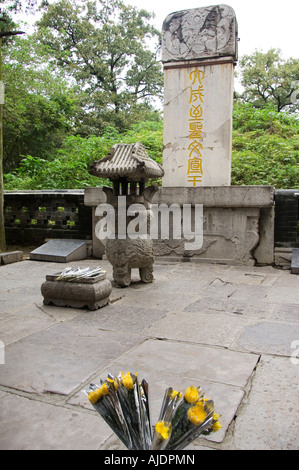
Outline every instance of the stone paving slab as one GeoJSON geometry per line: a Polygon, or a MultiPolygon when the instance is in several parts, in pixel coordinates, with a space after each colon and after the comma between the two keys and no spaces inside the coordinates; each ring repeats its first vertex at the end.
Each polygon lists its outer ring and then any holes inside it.
{"type": "MultiPolygon", "coordinates": [[[[288,286],[274,285],[269,291],[267,295],[267,300],[271,302],[278,303],[286,303],[286,304],[290,303],[294,304],[295,303],[299,305],[299,292],[298,285],[290,286],[289,284],[288,286]]],[[[299,308],[298,311],[299,313],[299,308]]]]}
{"type": "Polygon", "coordinates": [[[21,306],[19,305],[10,311],[5,312],[5,314],[0,316],[0,324],[1,338],[6,346],[19,340],[35,332],[48,327],[55,323],[55,319],[50,315],[43,315],[37,305],[31,302],[21,306]]]}
{"type": "Polygon", "coordinates": [[[258,324],[247,327],[238,340],[238,344],[246,350],[256,352],[257,354],[264,353],[283,356],[291,356],[293,351],[291,345],[297,340],[299,340],[299,325],[292,325],[277,323],[263,322],[258,324]]]}
{"type": "Polygon", "coordinates": [[[230,297],[231,300],[240,300],[244,302],[250,302],[254,299],[255,302],[261,302],[266,300],[268,289],[266,286],[260,285],[250,285],[240,284],[235,291],[230,297]]]}
{"type": "Polygon", "coordinates": [[[13,394],[0,391],[1,409],[0,434],[0,450],[98,450],[104,443],[111,434],[110,429],[93,413],[86,413],[76,407],[68,408],[13,394]]]}
{"type": "Polygon", "coordinates": [[[286,304],[288,305],[277,304],[276,306],[275,304],[271,317],[271,321],[280,321],[288,323],[295,324],[299,323],[299,315],[298,311],[299,307],[298,304],[286,304]]]}
{"type": "Polygon", "coordinates": [[[254,354],[241,353],[224,349],[180,342],[150,339],[132,349],[122,356],[120,360],[114,361],[114,367],[124,369],[127,363],[127,368],[133,367],[138,371],[154,370],[158,375],[161,372],[170,376],[174,373],[176,375],[185,377],[190,380],[195,379],[207,380],[233,386],[244,387],[256,364],[259,356],[254,354]]]}
{"type": "Polygon", "coordinates": [[[182,311],[180,309],[187,307],[190,303],[195,301],[199,296],[195,294],[181,293],[177,291],[176,293],[167,293],[159,291],[160,295],[156,295],[156,290],[154,296],[153,293],[154,285],[152,290],[148,290],[132,292],[128,293],[121,301],[122,305],[127,305],[128,306],[132,304],[140,308],[144,308],[145,305],[150,305],[151,308],[164,310],[162,311],[166,312],[172,310],[182,311]]]}
{"type": "Polygon", "coordinates": [[[250,324],[248,320],[238,315],[219,313],[216,315],[201,313],[199,318],[198,312],[187,312],[182,312],[169,313],[161,320],[154,323],[149,327],[143,330],[142,333],[149,336],[164,338],[181,341],[219,346],[226,348],[230,347],[242,333],[246,326],[250,324]]]}
{"type": "Polygon", "coordinates": [[[5,363],[0,369],[0,385],[33,393],[41,393],[48,392],[66,395],[70,393],[89,377],[132,346],[140,342],[141,338],[128,332],[125,336],[112,331],[105,331],[91,327],[87,324],[75,325],[71,320],[66,323],[58,324],[31,335],[5,348],[5,363]]]}
{"type": "Polygon", "coordinates": [[[216,303],[212,298],[205,298],[196,301],[184,309],[185,312],[202,313],[207,313],[212,315],[216,315],[219,313],[227,313],[242,316],[240,317],[248,318],[265,319],[270,317],[275,307],[275,304],[258,302],[253,299],[247,300],[236,300],[231,298],[227,299],[218,299],[216,303]]]}
{"type": "Polygon", "coordinates": [[[267,450],[271,449],[280,450],[298,450],[299,409],[298,392],[299,364],[292,364],[289,358],[263,355],[254,374],[250,390],[237,413],[233,430],[227,437],[225,441],[225,449],[244,450],[267,450]]]}
{"type": "Polygon", "coordinates": [[[166,311],[160,309],[141,307],[125,304],[120,302],[116,302],[106,307],[96,311],[77,315],[72,324],[79,328],[82,324],[82,328],[86,328],[86,321],[88,320],[89,329],[115,331],[127,334],[132,334],[141,333],[144,337],[142,331],[153,323],[166,315],[166,311]]]}

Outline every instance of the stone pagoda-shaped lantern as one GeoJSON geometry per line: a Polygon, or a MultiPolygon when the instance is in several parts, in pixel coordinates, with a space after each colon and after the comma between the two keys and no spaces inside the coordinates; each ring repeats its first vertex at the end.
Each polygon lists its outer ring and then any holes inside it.
{"type": "Polygon", "coordinates": [[[141,280],[146,283],[153,282],[153,270],[154,254],[153,243],[149,234],[150,210],[152,198],[159,187],[155,186],[145,187],[147,180],[163,177],[164,173],[162,166],[149,157],[143,145],[139,142],[134,144],[117,144],[112,147],[108,155],[100,160],[93,162],[89,170],[90,174],[102,178],[109,178],[113,183],[113,188],[103,187],[107,199],[107,203],[115,209],[115,238],[106,238],[106,255],[113,268],[114,281],[121,286],[128,286],[131,282],[131,268],[139,268],[141,280]],[[134,204],[141,204],[145,208],[146,218],[146,233],[138,232],[140,236],[133,238],[119,232],[118,218],[121,211],[125,214],[125,221],[126,229],[134,216],[127,209],[134,204]],[[122,205],[120,209],[120,200],[122,205]]]}

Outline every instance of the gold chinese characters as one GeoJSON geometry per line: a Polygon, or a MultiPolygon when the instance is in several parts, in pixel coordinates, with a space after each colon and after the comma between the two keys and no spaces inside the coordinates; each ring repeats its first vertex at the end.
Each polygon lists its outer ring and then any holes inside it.
{"type": "Polygon", "coordinates": [[[204,92],[203,81],[205,76],[203,71],[202,71],[197,68],[189,74],[191,83],[190,90],[190,99],[189,103],[190,107],[189,112],[189,136],[190,144],[188,147],[188,164],[187,173],[188,183],[192,183],[194,187],[202,182],[203,174],[203,164],[202,153],[203,147],[202,143],[203,121],[203,106],[204,92]]]}

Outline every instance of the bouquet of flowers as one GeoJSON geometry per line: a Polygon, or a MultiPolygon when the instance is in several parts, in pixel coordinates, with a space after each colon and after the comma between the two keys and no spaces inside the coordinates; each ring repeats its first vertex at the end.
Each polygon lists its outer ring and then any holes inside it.
{"type": "Polygon", "coordinates": [[[184,393],[177,391],[170,387],[165,392],[158,421],[153,428],[151,424],[148,391],[148,383],[144,380],[138,382],[138,374],[125,373],[121,372],[117,378],[109,374],[105,380],[101,380],[99,385],[90,384],[89,390],[85,391],[91,404],[129,450],[182,450],[201,434],[207,435],[220,429],[219,416],[214,410],[214,402],[204,396],[200,387],[189,386],[184,393]]]}

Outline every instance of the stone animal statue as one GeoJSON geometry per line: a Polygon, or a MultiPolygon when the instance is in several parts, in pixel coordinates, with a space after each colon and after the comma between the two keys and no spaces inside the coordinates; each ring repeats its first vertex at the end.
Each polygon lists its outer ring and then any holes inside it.
{"type": "Polygon", "coordinates": [[[131,268],[139,268],[140,277],[142,282],[147,283],[151,283],[153,280],[153,271],[154,255],[153,242],[150,237],[146,238],[130,239],[131,238],[121,239],[108,239],[106,243],[106,252],[107,258],[113,267],[113,276],[116,283],[122,287],[126,287],[130,285],[131,281],[131,268]]]}

